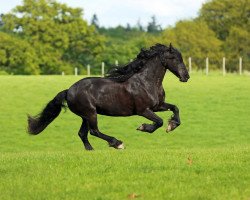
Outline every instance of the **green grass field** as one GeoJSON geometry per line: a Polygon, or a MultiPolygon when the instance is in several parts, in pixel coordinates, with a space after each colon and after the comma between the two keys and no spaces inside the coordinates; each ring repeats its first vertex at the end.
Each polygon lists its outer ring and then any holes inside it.
{"type": "Polygon", "coordinates": [[[137,126],[149,121],[137,116],[122,118],[99,116],[99,127],[101,131],[122,140],[126,145],[126,150],[117,150],[108,147],[106,143],[100,139],[89,136],[90,141],[96,151],[86,152],[77,134],[82,120],[69,111],[61,113],[57,119],[42,133],[37,136],[29,136],[26,132],[26,113],[37,114],[47,102],[53,98],[59,91],[67,88],[82,77],[66,76],[0,76],[0,195],[0,199],[94,199],[98,200],[107,199],[147,199],[151,200],[166,199],[227,199],[250,200],[250,77],[230,74],[224,77],[216,74],[208,76],[193,73],[189,82],[185,84],[179,82],[173,75],[167,74],[164,84],[168,102],[178,105],[181,115],[182,125],[169,135],[165,131],[171,112],[158,113],[164,119],[165,125],[152,134],[148,134],[136,131],[137,126]]]}

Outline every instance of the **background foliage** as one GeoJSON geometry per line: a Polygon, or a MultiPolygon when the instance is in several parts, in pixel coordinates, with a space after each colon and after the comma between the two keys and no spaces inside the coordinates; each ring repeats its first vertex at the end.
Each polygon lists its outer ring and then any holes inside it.
{"type": "Polygon", "coordinates": [[[0,69],[1,73],[24,74],[59,74],[63,71],[67,74],[72,74],[75,67],[79,68],[81,73],[85,75],[87,64],[91,64],[92,72],[100,74],[100,65],[103,60],[107,67],[112,67],[117,59],[121,65],[127,63],[137,55],[141,48],[148,47],[156,43],[162,43],[167,45],[171,42],[176,47],[183,53],[185,60],[190,56],[193,58],[193,66],[198,69],[204,68],[205,64],[205,58],[209,57],[212,68],[217,69],[221,67],[221,62],[222,56],[226,56],[227,60],[227,69],[231,71],[237,70],[238,66],[238,58],[243,57],[244,70],[250,70],[250,26],[249,22],[250,16],[250,0],[212,0],[203,4],[197,18],[177,22],[175,26],[171,27],[163,28],[158,24],[155,16],[153,15],[146,28],[142,26],[139,20],[134,27],[129,24],[125,27],[121,26],[106,28],[100,26],[97,15],[94,15],[90,24],[84,19],[84,13],[82,9],[78,8],[71,8],[65,4],[59,3],[53,0],[24,0],[22,5],[16,7],[9,13],[1,15],[0,22],[0,69]]]}

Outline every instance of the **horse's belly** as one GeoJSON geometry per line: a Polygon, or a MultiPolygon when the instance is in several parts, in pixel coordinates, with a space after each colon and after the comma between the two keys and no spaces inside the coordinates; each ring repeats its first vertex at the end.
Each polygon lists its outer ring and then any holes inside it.
{"type": "Polygon", "coordinates": [[[97,108],[97,113],[101,115],[112,116],[131,116],[135,114],[135,113],[132,112],[134,111],[122,110],[109,110],[102,108],[98,109],[100,108],[97,108]]]}
{"type": "Polygon", "coordinates": [[[130,116],[134,114],[134,111],[133,104],[129,96],[127,96],[119,94],[115,95],[114,94],[112,95],[103,95],[98,101],[96,107],[98,115],[99,114],[107,115],[112,116],[130,116]]]}

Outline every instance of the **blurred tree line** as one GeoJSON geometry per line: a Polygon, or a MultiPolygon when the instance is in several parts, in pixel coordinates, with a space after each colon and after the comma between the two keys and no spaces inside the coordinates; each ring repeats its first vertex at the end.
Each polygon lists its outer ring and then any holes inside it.
{"type": "Polygon", "coordinates": [[[227,58],[227,70],[234,71],[238,69],[238,60],[240,56],[243,57],[243,61],[244,69],[250,70],[250,26],[249,22],[250,16],[250,0],[212,0],[204,3],[197,18],[193,19],[180,21],[174,26],[163,29],[157,22],[156,17],[152,16],[151,20],[146,27],[142,26],[139,19],[134,27],[130,25],[107,28],[100,26],[97,15],[93,15],[90,25],[83,18],[83,10],[79,8],[72,8],[63,3],[59,3],[53,0],[24,0],[22,5],[16,7],[9,13],[0,15],[0,73],[23,74],[59,74],[63,71],[67,74],[72,74],[76,66],[82,74],[86,74],[86,67],[88,63],[92,67],[91,72],[100,74],[100,69],[101,62],[105,62],[107,67],[111,67],[115,65],[115,61],[118,60],[120,64],[125,64],[135,57],[139,52],[141,48],[148,47],[157,43],[162,43],[168,45],[170,42],[183,53],[184,58],[187,62],[187,57],[192,57],[192,65],[198,69],[203,69],[205,65],[205,58],[209,56],[211,68],[220,69],[223,55],[227,58]]]}

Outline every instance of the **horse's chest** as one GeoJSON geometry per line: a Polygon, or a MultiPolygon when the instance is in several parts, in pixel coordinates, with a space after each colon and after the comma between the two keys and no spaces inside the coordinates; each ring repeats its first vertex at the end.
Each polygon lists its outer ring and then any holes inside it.
{"type": "Polygon", "coordinates": [[[160,89],[157,91],[157,92],[155,100],[153,103],[152,109],[155,109],[156,108],[163,103],[165,98],[165,94],[164,90],[160,89]]]}

